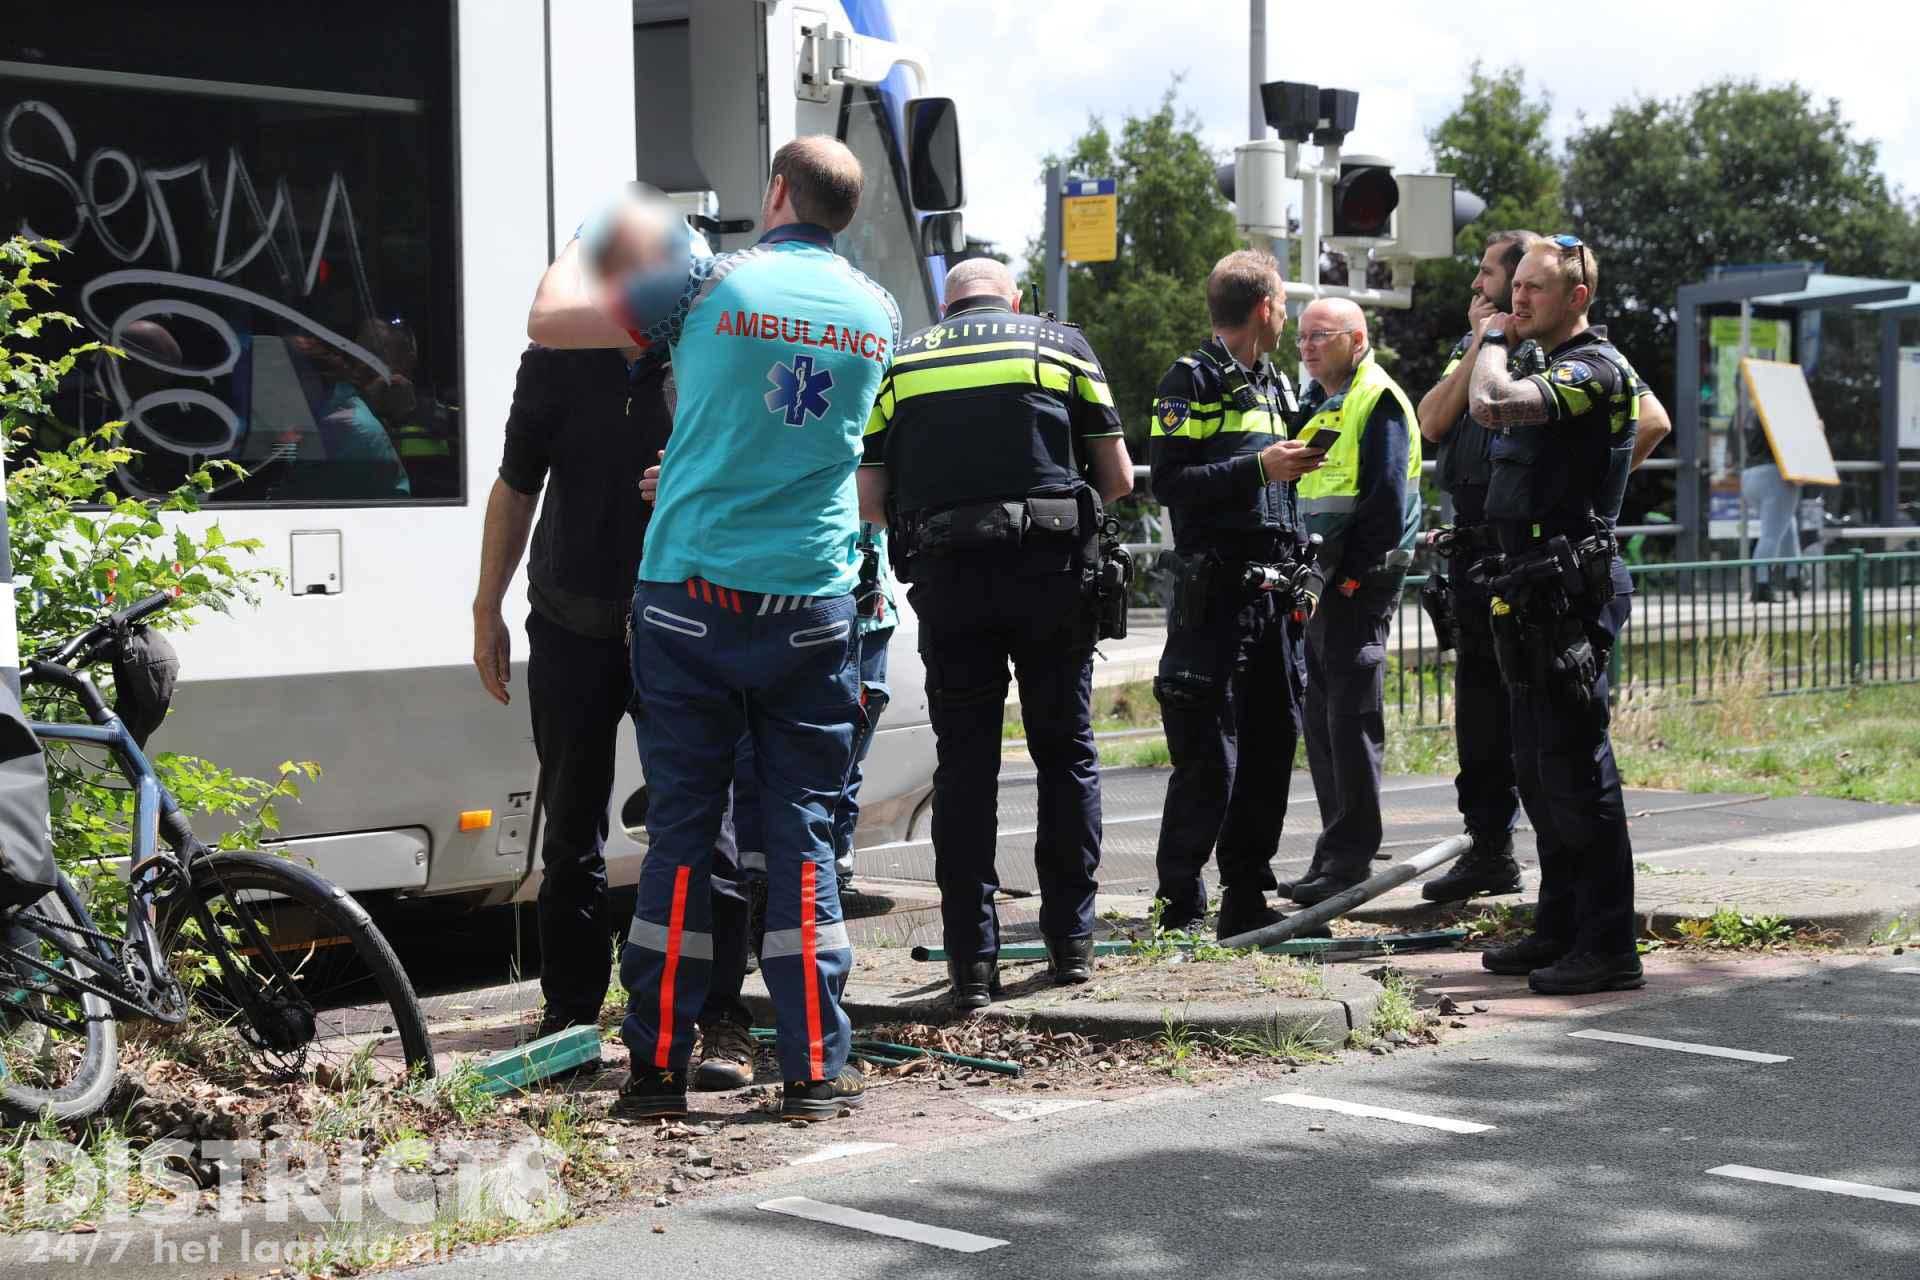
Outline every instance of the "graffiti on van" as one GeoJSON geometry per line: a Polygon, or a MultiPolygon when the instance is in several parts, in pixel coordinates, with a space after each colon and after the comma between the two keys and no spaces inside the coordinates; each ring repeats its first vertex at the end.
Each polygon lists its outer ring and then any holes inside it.
{"type": "MultiPolygon", "coordinates": [[[[285,365],[289,348],[320,362],[353,367],[383,381],[394,372],[383,356],[305,313],[297,305],[330,281],[338,261],[346,267],[357,320],[371,327],[376,314],[347,183],[336,170],[328,179],[311,237],[302,230],[287,178],[278,178],[266,203],[238,147],[176,163],[143,165],[124,149],[103,145],[82,156],[78,137],[62,113],[48,101],[17,101],[0,121],[0,156],[18,171],[55,187],[57,206],[73,210],[66,225],[37,225],[23,212],[9,231],[60,242],[67,250],[97,249],[113,267],[86,280],[79,289],[80,317],[101,340],[125,351],[127,359],[101,358],[91,369],[92,388],[126,422],[135,447],[175,455],[189,463],[233,455],[250,427],[229,396],[202,389],[233,374],[245,358],[263,354],[259,334],[274,334],[272,351],[285,365]],[[188,262],[180,234],[188,219],[211,233],[204,259],[188,262]],[[163,319],[167,335],[192,335],[189,343],[129,341],[163,319]],[[258,263],[252,281],[275,286],[279,298],[242,286],[234,279],[258,263]],[[54,154],[31,150],[34,132],[54,143],[54,154]],[[137,239],[128,224],[145,210],[137,239]]],[[[121,470],[128,491],[152,497],[141,476],[121,470]]],[[[263,360],[249,360],[248,377],[255,383],[269,372],[263,360]]],[[[269,446],[261,458],[285,454],[269,446]]]]}

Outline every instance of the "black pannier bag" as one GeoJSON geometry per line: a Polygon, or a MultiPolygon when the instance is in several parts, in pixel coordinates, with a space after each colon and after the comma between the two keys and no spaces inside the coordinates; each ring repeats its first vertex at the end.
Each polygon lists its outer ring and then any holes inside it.
{"type": "Polygon", "coordinates": [[[0,682],[0,909],[24,906],[39,900],[58,882],[50,838],[46,763],[41,744],[31,731],[17,698],[5,684],[0,682]]]}

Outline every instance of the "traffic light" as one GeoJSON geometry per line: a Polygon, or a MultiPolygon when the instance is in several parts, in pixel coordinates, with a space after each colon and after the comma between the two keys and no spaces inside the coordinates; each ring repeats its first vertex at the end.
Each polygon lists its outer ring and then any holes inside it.
{"type": "Polygon", "coordinates": [[[1400,201],[1400,191],[1389,162],[1376,156],[1342,157],[1339,177],[1333,185],[1331,196],[1332,211],[1331,234],[1337,238],[1388,238],[1391,234],[1391,218],[1400,201]]]}

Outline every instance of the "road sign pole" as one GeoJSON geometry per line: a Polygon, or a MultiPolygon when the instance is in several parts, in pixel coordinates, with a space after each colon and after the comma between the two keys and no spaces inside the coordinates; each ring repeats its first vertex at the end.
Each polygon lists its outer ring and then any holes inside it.
{"type": "Polygon", "coordinates": [[[1063,320],[1068,319],[1067,277],[1063,226],[1064,208],[1063,203],[1064,167],[1055,163],[1046,169],[1046,213],[1043,252],[1044,262],[1046,308],[1063,320]]]}

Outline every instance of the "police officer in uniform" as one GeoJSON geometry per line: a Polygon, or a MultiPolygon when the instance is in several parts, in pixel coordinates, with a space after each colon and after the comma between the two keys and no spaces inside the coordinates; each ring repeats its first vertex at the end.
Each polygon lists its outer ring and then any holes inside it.
{"type": "MultiPolygon", "coordinates": [[[[1440,381],[1419,404],[1422,436],[1438,450],[1437,483],[1454,501],[1453,525],[1436,533],[1432,543],[1448,560],[1448,574],[1432,576],[1423,600],[1451,630],[1455,655],[1454,725],[1460,769],[1456,777],[1457,803],[1474,846],[1451,868],[1422,887],[1422,895],[1430,901],[1454,901],[1477,895],[1519,892],[1520,870],[1512,850],[1512,833],[1520,803],[1513,769],[1509,698],[1495,657],[1487,591],[1468,570],[1492,541],[1485,519],[1486,490],[1491,476],[1490,433],[1467,412],[1469,386],[1485,323],[1495,314],[1512,309],[1512,278],[1526,249],[1540,237],[1529,230],[1496,232],[1488,241],[1472,289],[1468,333],[1455,345],[1440,381]]],[[[1652,392],[1637,380],[1640,416],[1632,464],[1637,467],[1671,429],[1666,412],[1652,392]]],[[[1515,380],[1546,372],[1545,356],[1537,341],[1509,339],[1509,370],[1515,380]]],[[[1607,516],[1618,519],[1618,505],[1607,516]]]]}
{"type": "Polygon", "coordinates": [[[1483,954],[1483,966],[1498,974],[1528,974],[1531,988],[1547,995],[1636,988],[1645,982],[1635,948],[1632,858],[1621,785],[1608,734],[1608,660],[1629,609],[1628,584],[1610,528],[1634,460],[1640,389],[1631,367],[1586,316],[1600,273],[1594,252],[1570,234],[1538,240],[1523,255],[1512,280],[1513,313],[1494,315],[1484,326],[1470,384],[1470,414],[1494,432],[1485,512],[1497,546],[1469,571],[1485,581],[1497,658],[1509,690],[1517,783],[1538,835],[1542,881],[1532,934],[1483,954]],[[1546,372],[1516,379],[1509,365],[1510,345],[1532,339],[1545,351],[1546,372]]]}
{"type": "MultiPolygon", "coordinates": [[[[1437,533],[1434,545],[1447,558],[1449,573],[1422,598],[1451,621],[1455,666],[1454,728],[1460,769],[1455,779],[1458,805],[1474,845],[1447,872],[1422,886],[1422,895],[1430,901],[1452,901],[1483,893],[1514,893],[1522,886],[1511,843],[1520,802],[1514,776],[1508,696],[1495,659],[1487,593],[1467,571],[1490,542],[1485,520],[1486,491],[1491,472],[1490,433],[1467,412],[1468,389],[1486,320],[1511,308],[1511,279],[1527,247],[1539,237],[1531,231],[1513,230],[1490,236],[1472,286],[1468,334],[1453,348],[1441,380],[1419,404],[1422,437],[1438,449],[1436,484],[1453,498],[1453,527],[1437,533]]],[[[1544,353],[1533,340],[1508,340],[1510,373],[1517,379],[1545,371],[1544,353]]]]}
{"type": "Polygon", "coordinates": [[[1174,362],[1159,384],[1152,427],[1152,479],[1155,495],[1172,516],[1175,550],[1162,560],[1176,572],[1167,639],[1155,685],[1173,765],[1156,857],[1162,927],[1184,929],[1202,922],[1207,908],[1202,868],[1217,851],[1222,888],[1217,934],[1228,938],[1282,919],[1264,900],[1277,886],[1270,867],[1281,834],[1305,694],[1302,618],[1319,591],[1295,497],[1295,481],[1320,466],[1319,455],[1287,437],[1300,409],[1291,384],[1269,361],[1286,323],[1284,282],[1276,259],[1263,252],[1242,249],[1219,260],[1206,283],[1213,339],[1174,362]]]}
{"type": "Polygon", "coordinates": [[[1299,342],[1303,364],[1314,377],[1303,402],[1310,417],[1300,437],[1311,448],[1321,443],[1323,431],[1338,431],[1325,447],[1325,464],[1300,483],[1301,506],[1311,533],[1322,538],[1328,586],[1307,633],[1308,695],[1305,734],[1322,828],[1306,878],[1282,890],[1301,905],[1314,905],[1364,880],[1383,837],[1380,795],[1384,740],[1384,674],[1386,642],[1420,524],[1420,450],[1416,415],[1407,397],[1374,357],[1362,311],[1348,299],[1320,299],[1301,314],[1299,342]]]}
{"type": "Polygon", "coordinates": [[[863,518],[888,522],[894,565],[918,617],[930,716],[936,739],[932,832],[954,1006],[961,1011],[985,1007],[999,988],[995,804],[1010,661],[1039,778],[1035,854],[1041,892],[1040,924],[1056,983],[1088,981],[1101,831],[1097,755],[1091,732],[1091,663],[1096,631],[1088,592],[1096,575],[1101,506],[1130,492],[1132,466],[1102,368],[1078,329],[1046,318],[1018,316],[1019,290],[1004,264],[975,258],[956,265],[946,279],[944,318],[901,342],[870,418],[860,479],[863,518]]]}

